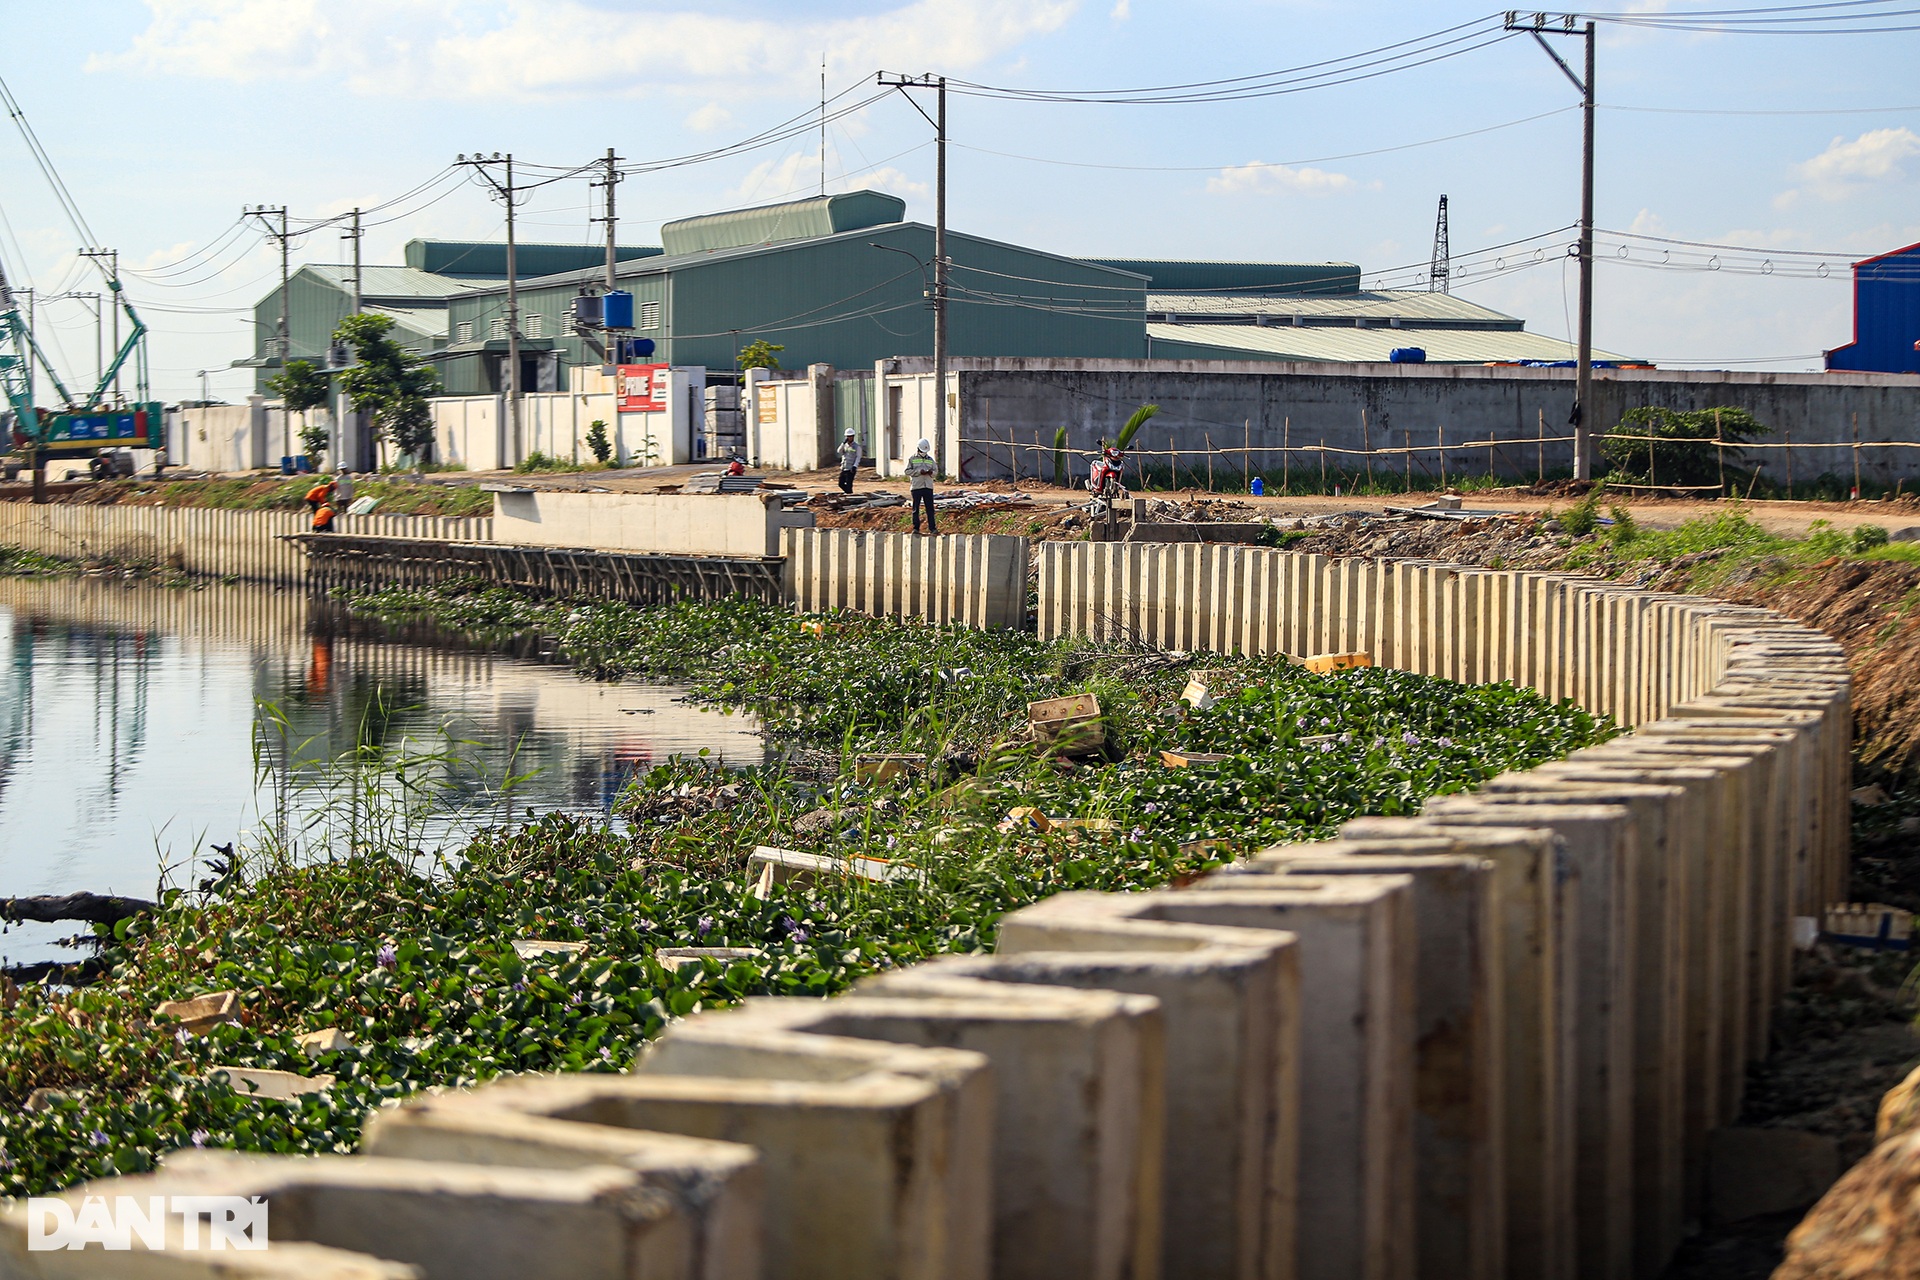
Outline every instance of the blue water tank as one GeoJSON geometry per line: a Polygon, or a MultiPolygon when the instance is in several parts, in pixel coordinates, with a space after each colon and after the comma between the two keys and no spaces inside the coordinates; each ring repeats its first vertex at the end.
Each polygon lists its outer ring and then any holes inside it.
{"type": "Polygon", "coordinates": [[[1392,348],[1389,358],[1391,363],[1424,363],[1428,356],[1424,349],[1416,347],[1392,348]]]}
{"type": "Polygon", "coordinates": [[[630,364],[643,362],[653,355],[656,348],[654,340],[645,338],[638,339],[622,339],[618,341],[618,351],[621,362],[630,364]]]}
{"type": "Polygon", "coordinates": [[[603,323],[603,300],[599,295],[583,294],[573,298],[573,318],[579,326],[598,329],[603,323]]]}
{"type": "Polygon", "coordinates": [[[602,302],[603,306],[604,326],[609,329],[631,329],[633,325],[634,308],[632,293],[622,290],[613,290],[603,295],[602,302]]]}

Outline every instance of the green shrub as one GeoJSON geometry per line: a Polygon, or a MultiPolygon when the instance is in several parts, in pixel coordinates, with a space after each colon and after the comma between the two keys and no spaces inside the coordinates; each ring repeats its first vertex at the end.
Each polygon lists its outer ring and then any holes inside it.
{"type": "Polygon", "coordinates": [[[1741,459],[1737,445],[1772,432],[1744,408],[1722,407],[1689,412],[1647,406],[1630,409],[1601,440],[1601,453],[1615,475],[1625,482],[1681,486],[1718,486],[1720,479],[1721,441],[1730,462],[1741,459]],[[1651,437],[1655,439],[1626,439],[1621,437],[1651,437]]]}
{"type": "Polygon", "coordinates": [[[613,447],[609,439],[605,421],[596,419],[591,422],[586,437],[586,442],[597,462],[605,465],[613,455],[613,447]]]}

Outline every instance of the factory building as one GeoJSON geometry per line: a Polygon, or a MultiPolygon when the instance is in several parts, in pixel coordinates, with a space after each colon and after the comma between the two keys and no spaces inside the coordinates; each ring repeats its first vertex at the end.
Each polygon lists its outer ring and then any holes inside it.
{"type": "Polygon", "coordinates": [[[1854,263],[1854,341],[1826,353],[1825,367],[1830,371],[1893,373],[1920,373],[1920,244],[1914,244],[1854,263]]]}
{"type": "MultiPolygon", "coordinates": [[[[405,265],[364,265],[358,269],[361,306],[364,312],[386,315],[396,322],[391,336],[404,348],[425,356],[436,356],[449,344],[449,303],[455,296],[503,283],[507,277],[505,244],[492,242],[461,242],[414,239],[404,246],[405,265]]],[[[353,310],[356,268],[349,264],[306,264],[290,274],[284,296],[288,328],[288,358],[324,363],[334,330],[353,310]]],[[[253,354],[233,365],[256,369],[255,391],[266,393],[266,381],[284,367],[276,345],[283,305],[283,291],[276,286],[255,304],[253,354]]],[[[524,244],[516,246],[516,273],[550,274],[604,261],[604,248],[576,245],[524,244]]],[[[629,246],[616,250],[621,261],[660,254],[659,247],[629,246]]]]}
{"type": "MultiPolygon", "coordinates": [[[[821,363],[858,370],[890,356],[931,353],[930,271],[934,252],[934,227],[904,220],[905,203],[890,194],[859,191],[669,222],[662,227],[662,255],[620,264],[617,285],[634,296],[634,338],[653,341],[652,361],[724,371],[737,367],[739,350],[758,339],[782,347],[779,360],[789,369],[821,363]]],[[[949,230],[949,350],[953,355],[1142,358],[1145,353],[1146,278],[1133,272],[949,230]]],[[[519,283],[522,359],[530,367],[604,363],[571,322],[575,298],[604,288],[604,271],[586,268],[519,283]]],[[[501,391],[506,345],[506,287],[495,282],[451,298],[445,382],[453,395],[501,391]]]]}

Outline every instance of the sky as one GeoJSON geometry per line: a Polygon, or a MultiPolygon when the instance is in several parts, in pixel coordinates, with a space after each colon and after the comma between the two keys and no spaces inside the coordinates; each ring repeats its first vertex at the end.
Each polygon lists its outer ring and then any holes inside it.
{"type": "MultiPolygon", "coordinates": [[[[715,160],[658,167],[651,163],[727,147],[818,111],[823,66],[832,109],[823,165],[826,188],[893,191],[916,220],[932,221],[935,156],[929,124],[895,92],[872,102],[875,72],[933,73],[977,85],[1036,90],[1105,90],[1223,80],[1344,57],[1487,17],[1473,4],[1344,0],[704,0],[72,0],[58,5],[1,0],[0,70],[99,246],[118,250],[129,295],[153,329],[154,392],[165,400],[197,395],[238,399],[252,375],[226,366],[251,351],[251,304],[278,284],[278,252],[241,216],[244,205],[287,205],[297,224],[377,205],[365,238],[366,262],[398,262],[408,238],[499,238],[503,208],[453,160],[461,153],[512,152],[523,175],[550,179],[614,149],[634,171],[617,188],[622,243],[656,243],[663,220],[815,193],[823,178],[818,130],[715,160]]],[[[948,221],[955,228],[1064,255],[1359,262],[1369,286],[1424,287],[1438,197],[1448,196],[1457,294],[1523,318],[1531,331],[1568,337],[1577,307],[1577,267],[1566,255],[1580,207],[1580,117],[1577,91],[1530,36],[1514,36],[1402,71],[1311,91],[1205,103],[1042,102],[949,90],[948,221]]],[[[1649,29],[1604,22],[1598,44],[1596,346],[1675,367],[1805,370],[1852,336],[1848,262],[1920,240],[1920,31],[1811,35],[1649,29]]],[[[51,295],[99,290],[100,280],[17,131],[0,123],[0,257],[14,282],[51,295]]],[[[597,243],[600,194],[578,175],[527,192],[516,216],[526,241],[597,243]]],[[[90,382],[96,325],[84,299],[42,305],[38,330],[72,382],[90,382]]],[[[337,226],[318,226],[295,241],[294,262],[347,260],[337,226]]],[[[1630,13],[1692,15],[1744,0],[1624,0],[1630,13]]],[[[1580,40],[1549,40],[1578,70],[1580,40]]]]}

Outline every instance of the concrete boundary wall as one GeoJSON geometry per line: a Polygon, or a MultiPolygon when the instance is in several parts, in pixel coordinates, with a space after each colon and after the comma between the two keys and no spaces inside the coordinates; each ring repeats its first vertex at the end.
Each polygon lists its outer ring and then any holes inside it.
{"type": "MultiPolygon", "coordinates": [[[[304,511],[240,511],[209,508],[0,502],[0,544],[62,558],[165,563],[197,575],[296,585],[307,583],[307,555],[286,536],[309,531],[311,519],[304,511]]],[[[468,541],[492,540],[492,519],[375,515],[341,518],[337,526],[343,533],[468,541]]]]}
{"type": "Polygon", "coordinates": [[[834,529],[783,529],[787,599],[801,612],[843,609],[879,616],[917,618],[939,626],[952,623],[987,628],[1019,628],[1025,625],[1029,551],[1026,539],[1011,536],[963,535],[923,538],[910,534],[834,529]]]}
{"type": "MultiPolygon", "coordinates": [[[[1052,544],[1039,553],[1039,632],[1128,638],[1170,649],[1295,654],[1366,649],[1382,664],[1467,681],[1512,681],[1615,717],[1633,733],[1430,804],[1420,817],[1358,819],[1332,841],[1271,849],[1199,883],[1138,894],[1062,894],[1006,916],[995,954],[944,959],[874,978],[834,1001],[772,999],[675,1021],[630,1074],[533,1077],[412,1099],[378,1116],[360,1161],[182,1156],[121,1187],[264,1195],[292,1218],[249,1272],[181,1264],[167,1275],[386,1275],[379,1258],[450,1275],[426,1241],[456,1241],[463,1280],[524,1275],[528,1240],[564,1249],[568,1275],[681,1277],[1097,1277],[1103,1280],[1622,1280],[1660,1274],[1705,1206],[1708,1135],[1737,1116],[1742,1085],[1788,980],[1790,923],[1842,894],[1848,873],[1849,675],[1837,643],[1766,611],[1563,576],[1202,546],[1052,544]]],[[[786,535],[795,603],[989,625],[985,584],[1009,582],[1007,567],[951,538],[937,563],[898,536],[803,530],[786,535]]],[[[26,1208],[0,1210],[0,1274],[59,1275],[25,1253],[26,1208]]],[[[92,1276],[157,1275],[130,1255],[101,1254],[92,1276]]],[[[66,1194],[114,1194],[111,1179],[66,1194]]]]}

